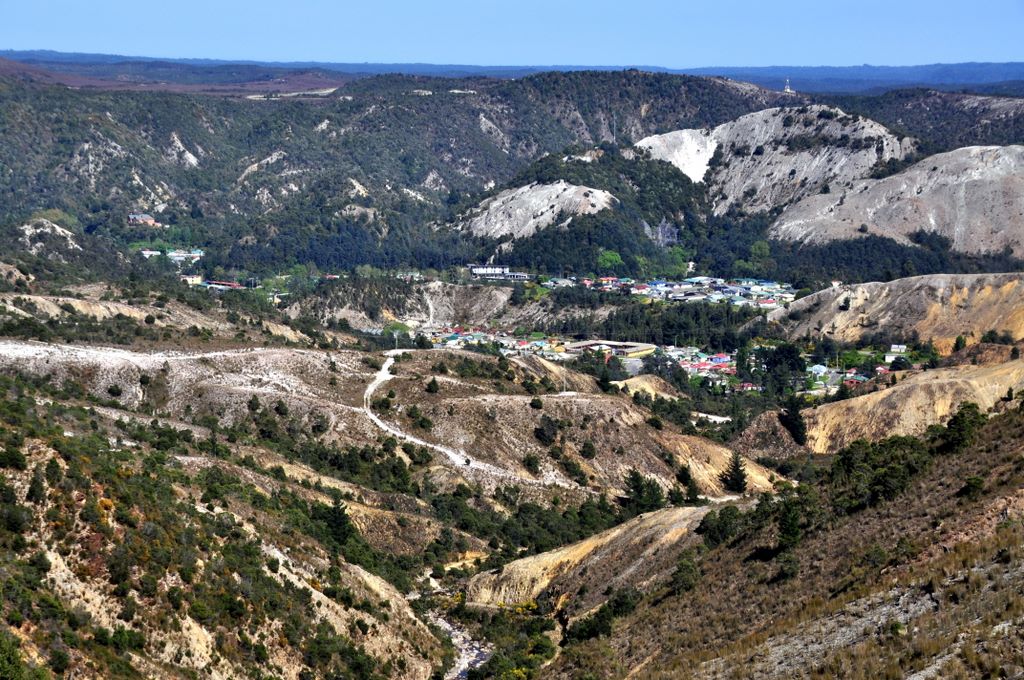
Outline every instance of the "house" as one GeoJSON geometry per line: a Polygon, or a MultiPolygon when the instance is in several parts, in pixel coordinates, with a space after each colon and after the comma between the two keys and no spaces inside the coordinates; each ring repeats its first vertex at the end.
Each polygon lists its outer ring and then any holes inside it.
{"type": "Polygon", "coordinates": [[[181,275],[180,280],[187,285],[191,287],[200,285],[204,282],[202,276],[198,275],[181,275]]]}
{"type": "Polygon", "coordinates": [[[200,249],[195,249],[188,251],[177,249],[168,252],[167,257],[180,266],[182,264],[186,262],[193,264],[203,257],[205,253],[200,249]]]}
{"type": "Polygon", "coordinates": [[[212,290],[239,290],[244,289],[244,286],[236,282],[210,280],[206,280],[201,284],[202,286],[212,290]]]}
{"type": "Polygon", "coordinates": [[[158,227],[163,226],[152,216],[145,213],[130,213],[128,216],[128,222],[132,225],[154,227],[158,227]]]}
{"type": "Polygon", "coordinates": [[[886,364],[890,364],[898,358],[905,357],[907,350],[907,345],[902,345],[892,344],[889,350],[884,356],[884,361],[886,364]]]}
{"type": "Polygon", "coordinates": [[[139,252],[146,259],[157,256],[164,254],[161,252],[163,251],[147,249],[144,249],[139,252]]]}

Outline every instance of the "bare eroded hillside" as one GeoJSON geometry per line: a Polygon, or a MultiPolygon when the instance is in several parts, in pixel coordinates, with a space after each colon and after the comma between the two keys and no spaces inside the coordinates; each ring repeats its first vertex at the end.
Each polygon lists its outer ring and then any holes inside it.
{"type": "Polygon", "coordinates": [[[845,285],[826,289],[791,303],[787,309],[778,309],[769,314],[769,320],[781,324],[788,338],[828,336],[838,341],[854,343],[867,335],[881,331],[908,336],[915,332],[922,340],[931,339],[942,353],[950,352],[957,336],[962,335],[970,342],[976,342],[987,330],[1008,331],[1016,338],[1024,337],[1024,274],[952,275],[941,274],[900,279],[892,281],[845,285]]]}

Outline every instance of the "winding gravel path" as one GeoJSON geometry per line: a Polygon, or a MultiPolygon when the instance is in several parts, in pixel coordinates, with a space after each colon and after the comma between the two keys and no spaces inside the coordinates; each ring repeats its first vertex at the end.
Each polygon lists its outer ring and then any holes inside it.
{"type": "Polygon", "coordinates": [[[390,371],[396,356],[408,350],[390,350],[385,353],[386,359],[372,381],[368,384],[363,396],[363,410],[366,415],[377,427],[401,440],[429,448],[446,456],[451,463],[469,476],[498,479],[531,486],[567,486],[563,481],[549,478],[538,480],[521,477],[495,465],[477,459],[463,450],[432,443],[424,440],[406,432],[380,418],[373,410],[371,404],[374,392],[382,385],[395,377],[390,371]]]}

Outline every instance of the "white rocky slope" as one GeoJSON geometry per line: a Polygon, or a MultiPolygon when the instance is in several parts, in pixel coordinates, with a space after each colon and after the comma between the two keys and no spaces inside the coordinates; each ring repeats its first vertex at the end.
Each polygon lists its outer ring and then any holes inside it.
{"type": "Polygon", "coordinates": [[[899,173],[880,180],[862,180],[847,188],[824,195],[811,196],[788,208],[773,225],[770,233],[775,239],[819,243],[876,234],[909,244],[909,235],[921,230],[935,233],[950,239],[954,250],[971,253],[998,252],[1009,246],[1018,256],[1024,253],[1024,145],[1001,147],[967,147],[929,157],[899,173]]]}
{"type": "Polygon", "coordinates": [[[915,140],[908,138],[899,138],[879,123],[845,113],[837,108],[817,105],[799,108],[772,108],[746,115],[712,129],[688,129],[647,137],[637,143],[638,147],[649,150],[653,158],[673,163],[694,182],[708,182],[717,215],[736,205],[753,212],[768,210],[820,192],[826,184],[833,191],[868,175],[875,164],[894,158],[902,159],[915,149],[915,140]],[[720,149],[722,159],[712,167],[711,160],[720,149]]]}
{"type": "Polygon", "coordinates": [[[76,240],[74,234],[70,231],[49,220],[40,218],[31,221],[21,226],[19,230],[21,234],[20,241],[27,251],[34,255],[47,254],[52,258],[60,256],[60,251],[82,251],[81,247],[76,240]]]}
{"type": "Polygon", "coordinates": [[[551,184],[535,183],[513,189],[506,190],[482,202],[455,227],[479,237],[499,238],[510,236],[514,238],[526,238],[551,225],[561,216],[568,216],[561,224],[566,225],[572,216],[596,213],[617,204],[617,199],[606,191],[575,185],[562,180],[551,184]]]}

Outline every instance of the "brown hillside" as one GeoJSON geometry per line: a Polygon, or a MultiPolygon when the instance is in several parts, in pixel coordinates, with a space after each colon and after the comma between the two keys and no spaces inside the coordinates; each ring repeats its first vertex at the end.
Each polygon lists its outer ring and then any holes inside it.
{"type": "Polygon", "coordinates": [[[637,587],[646,590],[651,587],[651,583],[671,570],[679,553],[688,543],[687,538],[709,509],[705,507],[673,507],[649,513],[579,542],[551,551],[517,560],[506,565],[500,570],[480,573],[471,579],[467,588],[467,605],[492,608],[532,601],[543,595],[562,604],[575,615],[584,612],[605,601],[607,588],[637,587]]]}
{"type": "Polygon", "coordinates": [[[855,342],[867,335],[878,332],[908,335],[915,332],[922,340],[931,339],[941,352],[949,353],[958,334],[976,343],[987,330],[1009,331],[1016,338],[1024,337],[1024,273],[969,275],[933,275],[899,279],[894,281],[846,285],[824,290],[792,303],[789,308],[776,310],[769,314],[769,320],[780,324],[789,338],[828,336],[843,342],[855,342]]]}
{"type": "Polygon", "coordinates": [[[817,453],[833,453],[857,439],[878,440],[897,435],[921,435],[930,425],[941,424],[964,402],[975,402],[985,411],[1000,402],[1010,387],[1017,393],[1024,385],[1024,361],[1018,360],[990,366],[959,366],[926,371],[914,374],[894,386],[864,395],[802,411],[807,425],[808,448],[817,453]]]}
{"type": "MultiPolygon", "coordinates": [[[[540,441],[534,433],[545,417],[561,423],[555,444],[562,447],[565,458],[575,462],[584,470],[591,488],[621,493],[624,478],[632,468],[659,480],[665,489],[676,485],[674,466],[688,465],[702,492],[715,497],[723,492],[718,476],[727,467],[732,451],[703,438],[682,434],[675,426],[665,423],[660,431],[645,421],[651,414],[624,395],[599,393],[590,377],[578,377],[569,383],[570,392],[538,393],[541,409],[530,405],[534,398],[506,380],[485,380],[433,373],[432,366],[445,356],[447,365],[454,367],[459,358],[473,355],[431,352],[419,352],[397,366],[398,377],[388,385],[396,392],[396,412],[385,416],[389,423],[405,426],[410,408],[414,405],[434,423],[430,430],[416,433],[427,442],[465,452],[512,474],[511,480],[528,488],[540,482],[549,485],[575,486],[558,461],[550,455],[551,445],[540,441]],[[540,474],[535,476],[524,468],[522,460],[530,453],[540,460],[540,474]],[[589,460],[580,455],[587,441],[595,446],[596,456],[589,460]],[[435,376],[441,389],[435,394],[427,393],[425,386],[435,376]],[[591,391],[571,391],[580,382],[591,391]]],[[[752,491],[769,490],[772,485],[767,471],[752,462],[746,463],[752,491]]],[[[556,374],[560,367],[549,365],[556,390],[563,386],[556,374]]]]}
{"type": "Polygon", "coordinates": [[[798,576],[777,581],[778,566],[766,551],[776,540],[771,529],[709,551],[700,561],[701,579],[694,589],[680,595],[654,595],[614,626],[613,635],[564,649],[547,678],[652,678],[865,678],[898,677],[937,678],[1016,677],[1024,668],[1019,621],[1024,611],[1024,572],[1021,568],[1024,509],[1021,456],[1024,451],[1024,414],[1015,411],[988,422],[974,445],[960,454],[940,456],[898,498],[844,518],[804,539],[794,550],[798,576]],[[967,477],[978,476],[984,489],[971,501],[958,493],[967,477]]]}

